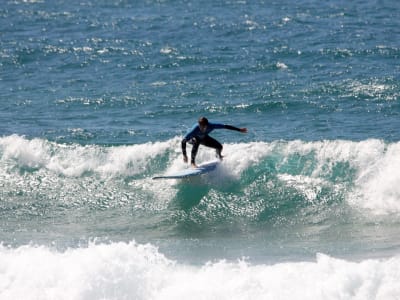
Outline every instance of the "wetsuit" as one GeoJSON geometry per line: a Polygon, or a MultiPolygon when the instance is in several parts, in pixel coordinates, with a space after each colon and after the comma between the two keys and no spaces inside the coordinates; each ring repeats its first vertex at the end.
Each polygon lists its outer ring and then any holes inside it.
{"type": "Polygon", "coordinates": [[[219,158],[222,158],[221,152],[223,147],[218,141],[208,135],[208,134],[215,129],[227,129],[231,130],[240,131],[240,129],[236,127],[229,125],[214,123],[209,122],[205,132],[202,132],[198,124],[195,124],[187,133],[184,137],[181,143],[182,151],[183,155],[186,156],[186,143],[189,143],[193,145],[191,153],[191,163],[194,164],[195,162],[195,158],[197,154],[198,148],[200,144],[216,149],[217,154],[219,158]]]}

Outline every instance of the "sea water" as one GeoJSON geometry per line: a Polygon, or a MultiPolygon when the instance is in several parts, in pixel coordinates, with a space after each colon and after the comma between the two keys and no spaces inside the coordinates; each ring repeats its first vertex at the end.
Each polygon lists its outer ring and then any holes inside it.
{"type": "MultiPolygon", "coordinates": [[[[143,1],[114,0],[108,1],[17,0],[1,2],[0,14],[0,299],[399,299],[400,291],[400,101],[400,3],[396,0],[374,1],[235,1],[193,1],[189,0],[143,1]],[[247,134],[226,130],[215,130],[210,135],[223,143],[225,159],[215,172],[194,179],[154,181],[152,177],[184,168],[180,147],[181,138],[202,115],[211,121],[249,128],[247,134]]],[[[197,163],[214,159],[215,151],[200,146],[197,163]]]]}

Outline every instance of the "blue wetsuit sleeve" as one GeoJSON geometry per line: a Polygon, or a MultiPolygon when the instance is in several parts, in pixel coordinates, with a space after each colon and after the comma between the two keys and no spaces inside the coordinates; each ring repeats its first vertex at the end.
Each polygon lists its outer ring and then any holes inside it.
{"type": "Polygon", "coordinates": [[[216,123],[209,123],[209,126],[211,130],[216,129],[221,129],[225,128],[225,125],[224,124],[216,123]]]}
{"type": "Polygon", "coordinates": [[[236,127],[229,125],[222,124],[218,123],[212,123],[211,126],[211,130],[216,129],[227,129],[231,130],[240,131],[240,129],[236,127]]]}
{"type": "Polygon", "coordinates": [[[197,133],[198,129],[198,127],[196,123],[186,134],[184,137],[187,141],[194,137],[197,133]]]}
{"type": "Polygon", "coordinates": [[[224,125],[224,128],[227,129],[231,130],[240,131],[240,128],[235,127],[230,125],[224,125]]]}
{"type": "Polygon", "coordinates": [[[198,127],[196,123],[186,134],[182,140],[181,143],[181,147],[183,155],[185,156],[187,155],[186,148],[186,144],[189,140],[195,136],[198,130],[198,127]]]}

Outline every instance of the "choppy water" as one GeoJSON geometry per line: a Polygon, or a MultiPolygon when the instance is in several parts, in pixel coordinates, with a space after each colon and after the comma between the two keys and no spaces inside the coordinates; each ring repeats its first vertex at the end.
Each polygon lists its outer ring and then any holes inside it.
{"type": "MultiPolygon", "coordinates": [[[[399,77],[399,3],[392,1],[296,1],[201,1],[5,1],[0,9],[0,293],[1,299],[328,299],[397,299],[399,293],[400,208],[399,77]],[[180,138],[202,114],[214,121],[248,128],[248,135],[226,130],[213,131],[212,136],[224,143],[225,160],[215,172],[195,179],[180,181],[153,181],[153,176],[184,168],[180,151],[180,138]]],[[[201,146],[198,162],[213,159],[213,152],[201,146]]]]}

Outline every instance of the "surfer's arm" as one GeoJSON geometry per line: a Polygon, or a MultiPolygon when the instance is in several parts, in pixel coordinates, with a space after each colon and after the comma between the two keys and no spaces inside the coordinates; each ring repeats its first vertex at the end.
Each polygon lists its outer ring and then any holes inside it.
{"type": "Polygon", "coordinates": [[[224,128],[227,129],[237,131],[244,133],[247,133],[247,128],[239,128],[229,125],[224,125],[224,128]]]}
{"type": "Polygon", "coordinates": [[[215,129],[227,129],[237,131],[244,133],[248,132],[247,131],[247,128],[240,128],[230,125],[219,123],[209,123],[210,131],[214,130],[215,129]]]}
{"type": "Polygon", "coordinates": [[[181,142],[181,146],[182,152],[184,159],[185,162],[187,162],[186,144],[189,141],[194,137],[200,132],[199,126],[196,123],[186,134],[184,137],[181,142]]]}
{"type": "Polygon", "coordinates": [[[184,160],[184,162],[187,162],[188,159],[187,158],[186,145],[187,141],[185,137],[181,142],[181,147],[184,160]]]}

